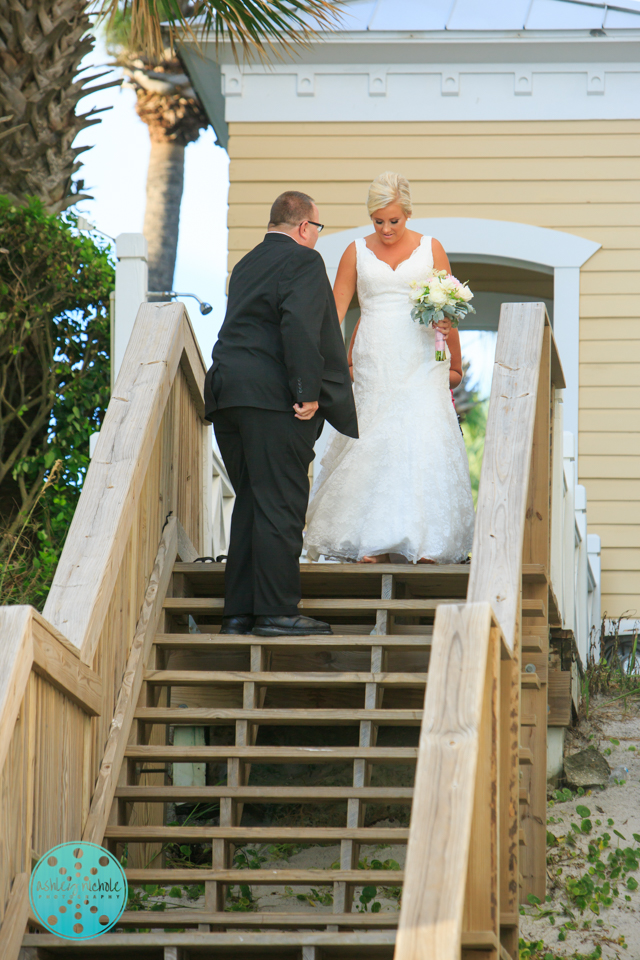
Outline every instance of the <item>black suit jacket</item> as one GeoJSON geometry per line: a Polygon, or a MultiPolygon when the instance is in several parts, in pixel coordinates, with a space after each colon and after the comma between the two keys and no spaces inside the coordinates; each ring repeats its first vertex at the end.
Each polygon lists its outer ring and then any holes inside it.
{"type": "Polygon", "coordinates": [[[205,416],[210,420],[216,409],[245,406],[292,412],[293,403],[319,401],[319,413],[340,432],[352,437],[358,437],[357,419],[346,353],[331,287],[320,254],[285,235],[271,232],[237,264],[231,274],[226,315],[212,354],[213,363],[205,379],[205,416]]]}

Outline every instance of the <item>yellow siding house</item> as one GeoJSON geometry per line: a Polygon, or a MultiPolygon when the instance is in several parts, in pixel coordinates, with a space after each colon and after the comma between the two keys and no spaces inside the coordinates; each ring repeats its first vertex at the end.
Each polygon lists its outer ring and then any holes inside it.
{"type": "Polygon", "coordinates": [[[461,270],[479,296],[474,328],[496,328],[500,301],[546,300],[565,371],[564,429],[574,435],[564,455],[578,455],[578,481],[587,489],[590,550],[596,551],[601,537],[602,613],[612,617],[640,611],[640,89],[640,4],[629,0],[611,5],[588,0],[351,0],[339,28],[301,52],[297,58],[237,66],[229,50],[204,43],[205,58],[190,44],[181,48],[185,63],[230,159],[229,268],[263,237],[271,201],[286,188],[301,189],[315,197],[327,228],[319,247],[331,271],[350,240],[369,231],[365,206],[367,185],[380,172],[392,168],[409,178],[413,187],[415,228],[442,240],[459,275],[461,270]]]}

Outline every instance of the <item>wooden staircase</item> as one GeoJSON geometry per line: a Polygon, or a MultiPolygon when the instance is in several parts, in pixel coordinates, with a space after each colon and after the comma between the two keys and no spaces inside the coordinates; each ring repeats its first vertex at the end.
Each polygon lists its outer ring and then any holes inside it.
{"type": "Polygon", "coordinates": [[[287,638],[219,635],[224,593],[224,564],[195,562],[207,546],[207,427],[202,423],[201,386],[204,369],[181,305],[143,307],[112,402],[126,402],[109,413],[45,613],[50,623],[24,609],[11,651],[14,693],[0,705],[0,760],[6,809],[2,824],[18,824],[1,874],[6,904],[0,939],[3,960],[134,957],[170,960],[277,958],[296,960],[506,960],[518,957],[518,903],[529,893],[545,896],[546,698],[549,622],[554,602],[548,579],[550,522],[550,405],[561,375],[543,304],[503,307],[472,562],[453,566],[301,564],[304,612],[331,622],[334,636],[287,638]],[[56,843],[79,838],[106,846],[125,863],[132,900],[115,929],[93,941],[69,942],[39,929],[24,895],[30,865],[56,843]],[[41,770],[59,748],[46,732],[62,706],[80,750],[45,777],[41,770]],[[33,775],[25,794],[15,786],[17,766],[30,737],[33,775]],[[29,699],[30,684],[51,684],[59,700],[29,699]],[[62,798],[60,811],[46,802],[46,782],[62,798]],[[46,627],[49,658],[36,653],[46,627]],[[25,650],[36,650],[32,667],[25,667],[25,650]]]}
{"type": "MultiPolygon", "coordinates": [[[[139,956],[201,955],[261,956],[305,947],[304,960],[340,956],[392,958],[399,913],[419,738],[436,608],[443,604],[459,604],[466,597],[470,566],[302,564],[303,610],[327,618],[335,631],[333,637],[267,638],[218,634],[224,588],[224,564],[176,562],[150,650],[103,842],[126,863],[131,894],[159,885],[164,891],[179,886],[185,901],[195,891],[193,905],[163,910],[126,910],[115,932],[99,938],[100,956],[116,955],[125,945],[139,956]],[[202,764],[216,772],[190,787],[172,785],[174,764],[202,764]],[[287,847],[325,861],[324,867],[268,866],[281,860],[287,847]],[[176,746],[179,728],[207,730],[201,746],[176,746]],[[197,865],[175,864],[177,847],[201,850],[197,865]],[[167,825],[167,804],[186,809],[183,825],[167,825]],[[239,884],[250,888],[245,910],[237,910],[239,884]],[[287,896],[296,911],[268,907],[273,895],[280,904],[287,896]],[[262,867],[247,868],[251,858],[265,858],[262,867]],[[396,870],[371,867],[394,859],[396,870]],[[385,911],[371,912],[373,903],[384,901],[385,911]]],[[[27,936],[25,944],[54,956],[87,955],[89,944],[66,945],[50,934],[27,936]]],[[[491,943],[490,931],[465,932],[462,947],[475,953],[491,943]]],[[[536,580],[536,571],[524,571],[524,581],[536,580]]],[[[530,763],[530,751],[523,750],[519,762],[530,763]]]]}

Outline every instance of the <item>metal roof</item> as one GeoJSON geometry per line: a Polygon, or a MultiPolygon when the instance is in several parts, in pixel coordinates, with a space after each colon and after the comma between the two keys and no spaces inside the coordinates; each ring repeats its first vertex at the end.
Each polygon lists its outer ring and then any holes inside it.
{"type": "Polygon", "coordinates": [[[423,32],[456,31],[472,32],[481,31],[540,31],[640,29],[640,3],[633,0],[622,0],[613,5],[595,0],[491,0],[487,3],[476,0],[349,0],[342,8],[342,18],[338,30],[344,32],[364,31],[423,32]]]}

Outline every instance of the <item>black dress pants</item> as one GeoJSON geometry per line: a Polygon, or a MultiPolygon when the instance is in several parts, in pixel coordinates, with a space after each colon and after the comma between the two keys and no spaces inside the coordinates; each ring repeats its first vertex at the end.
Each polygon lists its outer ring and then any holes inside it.
{"type": "Polygon", "coordinates": [[[238,406],[216,411],[212,417],[217,442],[236,495],[232,518],[229,549],[225,575],[225,615],[287,616],[297,614],[301,594],[299,560],[309,493],[308,468],[314,457],[313,447],[324,422],[318,413],[309,421],[297,420],[293,413],[238,406]]]}

